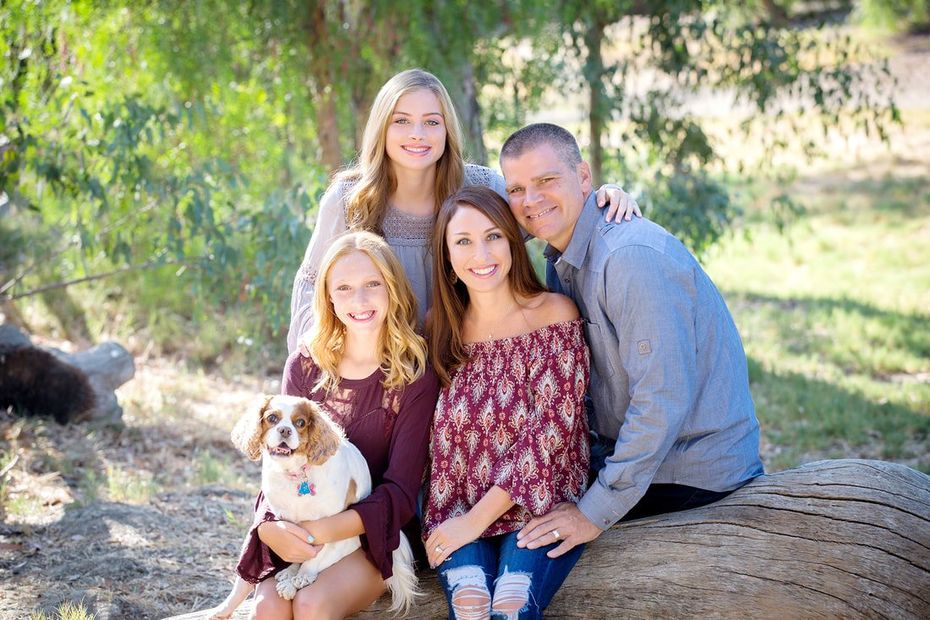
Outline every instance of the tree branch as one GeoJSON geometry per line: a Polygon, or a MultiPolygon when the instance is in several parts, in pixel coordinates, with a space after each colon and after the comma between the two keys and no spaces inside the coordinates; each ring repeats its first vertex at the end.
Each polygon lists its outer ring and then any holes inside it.
{"type": "MultiPolygon", "coordinates": [[[[153,260],[137,265],[133,265],[107,272],[66,281],[59,282],[47,285],[16,295],[0,295],[0,301],[15,301],[19,299],[30,297],[51,290],[59,289],[78,284],[102,279],[123,273],[134,271],[169,265],[182,264],[181,260],[171,260],[167,261],[153,260]]],[[[185,266],[191,266],[184,262],[185,266]]]]}

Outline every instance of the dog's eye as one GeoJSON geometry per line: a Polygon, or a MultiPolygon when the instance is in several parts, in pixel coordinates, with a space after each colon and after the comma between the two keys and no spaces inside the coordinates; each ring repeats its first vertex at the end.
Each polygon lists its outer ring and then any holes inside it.
{"type": "Polygon", "coordinates": [[[271,424],[276,424],[279,420],[278,416],[274,414],[271,414],[266,417],[267,422],[271,424]]]}
{"type": "Polygon", "coordinates": [[[302,428],[306,425],[306,421],[302,419],[297,419],[295,422],[295,426],[298,428],[302,428]]]}

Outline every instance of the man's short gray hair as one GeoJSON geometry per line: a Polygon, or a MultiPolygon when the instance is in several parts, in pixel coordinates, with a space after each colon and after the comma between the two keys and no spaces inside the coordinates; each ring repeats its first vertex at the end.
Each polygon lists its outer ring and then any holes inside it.
{"type": "Polygon", "coordinates": [[[550,145],[556,152],[560,160],[573,168],[582,162],[581,154],[577,142],[572,134],[560,126],[548,123],[536,123],[525,126],[509,136],[502,147],[500,158],[502,160],[521,156],[528,151],[544,144],[550,145]]]}

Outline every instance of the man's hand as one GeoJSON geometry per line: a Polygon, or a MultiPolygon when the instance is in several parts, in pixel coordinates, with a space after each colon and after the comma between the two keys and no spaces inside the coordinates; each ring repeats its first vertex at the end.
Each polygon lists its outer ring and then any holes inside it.
{"type": "Polygon", "coordinates": [[[534,549],[551,544],[557,540],[561,540],[561,545],[547,552],[547,556],[551,558],[559,557],[577,545],[592,541],[601,534],[602,530],[585,517],[574,503],[562,503],[545,515],[532,519],[518,534],[518,541],[517,546],[523,548],[534,549]]]}

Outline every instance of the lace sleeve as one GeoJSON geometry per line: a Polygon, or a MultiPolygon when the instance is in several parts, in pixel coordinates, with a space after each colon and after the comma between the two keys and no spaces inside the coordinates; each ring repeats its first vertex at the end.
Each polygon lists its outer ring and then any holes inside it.
{"type": "Polygon", "coordinates": [[[474,164],[466,164],[465,169],[465,185],[478,185],[487,187],[493,190],[506,200],[507,198],[504,178],[498,173],[492,169],[474,164]]]}
{"type": "Polygon", "coordinates": [[[303,259],[294,279],[291,301],[291,319],[287,339],[288,354],[293,353],[297,348],[300,337],[308,330],[312,322],[314,285],[323,255],[333,239],[347,230],[344,205],[344,183],[336,182],[331,185],[321,199],[317,221],[303,259]]]}

